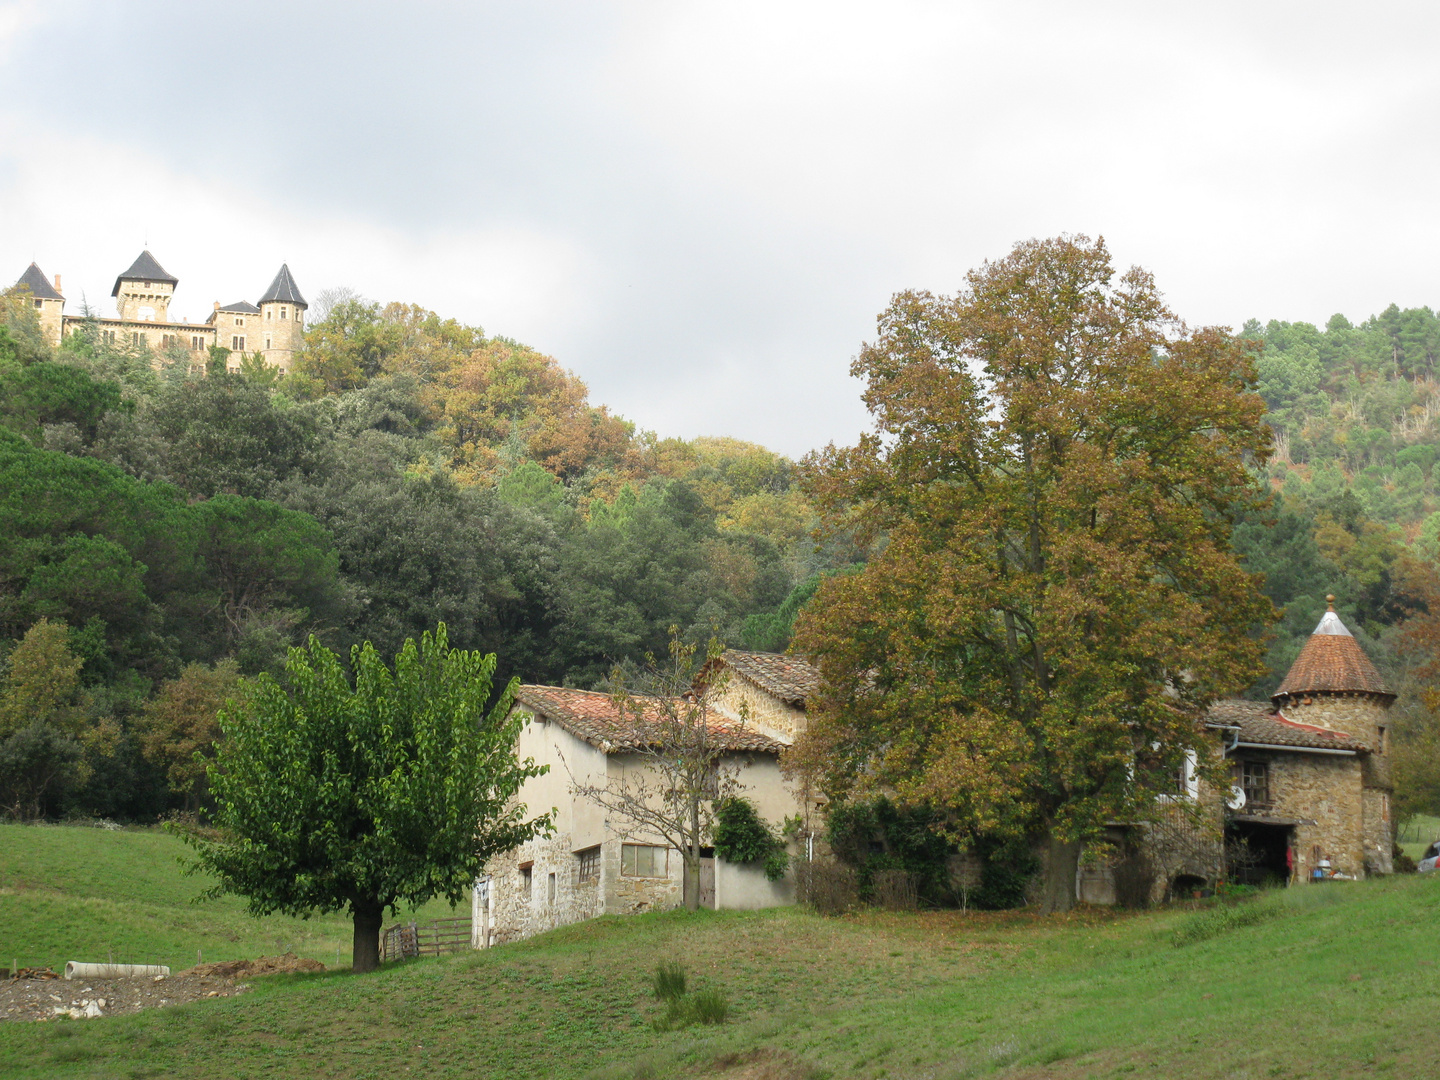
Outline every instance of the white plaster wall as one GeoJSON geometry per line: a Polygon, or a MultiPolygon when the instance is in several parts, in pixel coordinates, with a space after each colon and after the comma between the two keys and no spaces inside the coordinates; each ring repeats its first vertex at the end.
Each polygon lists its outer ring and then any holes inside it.
{"type": "Polygon", "coordinates": [[[771,882],[759,865],[733,864],[717,858],[715,862],[716,880],[716,908],[723,910],[752,910],[791,905],[795,904],[795,887],[793,873],[789,872],[780,881],[771,882]]]}

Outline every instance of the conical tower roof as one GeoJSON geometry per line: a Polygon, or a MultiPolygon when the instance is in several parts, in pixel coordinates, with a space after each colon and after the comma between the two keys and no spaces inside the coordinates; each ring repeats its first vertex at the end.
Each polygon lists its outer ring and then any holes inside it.
{"type": "Polygon", "coordinates": [[[178,279],[164,270],[148,250],[143,250],[128,270],[119,275],[112,290],[112,297],[117,296],[122,281],[143,281],[165,283],[173,285],[178,284],[178,279]]]}
{"type": "Polygon", "coordinates": [[[294,281],[287,264],[283,264],[273,282],[260,299],[258,303],[275,302],[285,302],[301,308],[309,308],[294,281]]]}
{"type": "Polygon", "coordinates": [[[1328,609],[1272,698],[1278,706],[1284,699],[1315,693],[1364,693],[1393,699],[1396,695],[1387,688],[1379,672],[1334,610],[1334,597],[1330,595],[1328,609]]]}
{"type": "Polygon", "coordinates": [[[36,263],[32,262],[29,267],[17,282],[17,286],[26,286],[34,299],[63,300],[63,296],[52,284],[36,263]]]}

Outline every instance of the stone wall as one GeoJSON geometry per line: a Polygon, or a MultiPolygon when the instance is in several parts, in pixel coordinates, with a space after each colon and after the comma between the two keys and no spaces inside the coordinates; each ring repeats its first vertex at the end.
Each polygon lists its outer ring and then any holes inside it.
{"type": "Polygon", "coordinates": [[[494,940],[498,942],[514,941],[560,926],[584,920],[601,913],[605,871],[603,858],[600,879],[582,882],[579,878],[580,858],[571,848],[568,834],[558,834],[530,842],[494,861],[487,867],[491,880],[494,940]],[[526,897],[523,868],[528,864],[530,872],[530,892],[526,897]],[[552,874],[555,893],[551,897],[552,874]]]}
{"type": "Polygon", "coordinates": [[[797,735],[805,729],[806,715],[804,711],[789,705],[774,696],[754,682],[732,669],[727,669],[728,678],[723,689],[715,698],[715,705],[722,714],[737,719],[743,716],[748,726],[788,745],[793,744],[797,735]]]}
{"type": "Polygon", "coordinates": [[[1289,720],[1344,732],[1374,747],[1378,741],[1380,728],[1387,724],[1388,700],[1365,694],[1315,694],[1288,701],[1279,710],[1289,720]]]}
{"type": "Polygon", "coordinates": [[[1390,791],[1367,787],[1363,792],[1364,818],[1364,867],[1366,875],[1379,874],[1389,874],[1393,872],[1394,830],[1391,811],[1390,791]]]}
{"type": "Polygon", "coordinates": [[[63,333],[63,301],[46,299],[35,301],[38,311],[39,326],[46,342],[57,347],[61,344],[63,333]]]}
{"type": "Polygon", "coordinates": [[[261,305],[261,315],[252,317],[257,323],[255,342],[249,351],[261,351],[266,362],[286,373],[290,370],[295,352],[303,348],[303,320],[295,319],[299,311],[292,303],[271,302],[261,305]],[[285,318],[279,318],[283,310],[285,318]]]}
{"type": "MultiPolygon", "coordinates": [[[[1357,757],[1306,753],[1239,750],[1232,755],[1237,760],[1268,761],[1272,807],[1263,810],[1264,817],[1297,821],[1293,832],[1295,851],[1294,880],[1305,881],[1319,859],[1328,859],[1334,869],[1361,877],[1366,872],[1363,847],[1364,815],[1361,781],[1361,763],[1357,757]]],[[[1262,812],[1247,805],[1247,811],[1262,812]]]]}
{"type": "Polygon", "coordinates": [[[168,283],[152,282],[147,290],[142,282],[126,281],[121,283],[117,298],[117,312],[121,320],[127,322],[150,322],[163,323],[168,322],[168,306],[173,296],[174,286],[168,283]]]}

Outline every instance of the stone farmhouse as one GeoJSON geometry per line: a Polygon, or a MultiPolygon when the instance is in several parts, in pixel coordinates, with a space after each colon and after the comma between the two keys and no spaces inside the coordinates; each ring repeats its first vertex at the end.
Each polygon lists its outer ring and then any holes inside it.
{"type": "MultiPolygon", "coordinates": [[[[548,686],[522,686],[513,710],[526,719],[517,745],[518,756],[551,766],[548,773],[525,782],[518,798],[534,813],[556,808],[555,834],[529,842],[491,862],[473,894],[477,944],[511,941],[599,915],[671,908],[681,904],[683,866],[680,854],[661,837],[613,814],[573,790],[573,785],[598,786],[651,767],[642,749],[644,726],[606,694],[548,686]]],[[[761,817],[774,826],[807,811],[802,793],[781,775],[779,756],[803,728],[805,695],[813,685],[814,669],[795,657],[728,651],[718,663],[729,669],[711,711],[710,736],[723,750],[721,769],[735,777],[741,795],[753,802],[761,817]]],[[[701,904],[719,909],[753,909],[794,903],[793,879],[770,882],[758,867],[728,863],[702,848],[701,904]]]]}
{"type": "MultiPolygon", "coordinates": [[[[1204,739],[1166,802],[1187,825],[1113,823],[1107,838],[1123,859],[1084,861],[1075,885],[1079,900],[1103,905],[1125,900],[1126,865],[1147,867],[1140,890],[1149,901],[1213,886],[1220,877],[1243,882],[1305,882],[1318,872],[1356,878],[1391,872],[1393,844],[1386,713],[1396,697],[1334,610],[1332,604],[1269,703],[1231,699],[1214,702],[1203,719],[1204,739]],[[1214,791],[1193,771],[1201,753],[1218,755],[1229,763],[1230,787],[1214,791]]],[[[518,752],[552,766],[548,775],[530,780],[519,796],[533,810],[557,807],[557,833],[495,859],[476,891],[476,926],[490,926],[489,941],[508,941],[605,913],[628,913],[676,906],[682,901],[680,853],[572,793],[572,780],[592,784],[643,766],[634,723],[605,694],[527,685],[514,706],[526,717],[518,752]]],[[[730,650],[715,664],[726,672],[713,698],[717,731],[746,795],[772,825],[799,815],[808,857],[823,803],[780,774],[779,755],[806,727],[806,702],[818,685],[818,672],[801,657],[730,650]]],[[[772,884],[754,867],[729,865],[711,853],[702,860],[702,904],[719,908],[754,908],[795,902],[792,880],[772,884]]],[[[951,870],[964,875],[967,861],[961,856],[951,870]]]]}
{"type": "MultiPolygon", "coordinates": [[[[1179,780],[1174,800],[1189,802],[1215,825],[1215,844],[1186,842],[1185,832],[1165,826],[1114,826],[1109,839],[1162,872],[1148,883],[1149,900],[1211,886],[1220,876],[1245,884],[1306,882],[1318,874],[1357,878],[1393,872],[1393,830],[1386,713],[1396,697],[1332,607],[1332,603],[1269,703],[1235,699],[1217,701],[1209,709],[1203,726],[1216,738],[1209,751],[1229,760],[1230,788],[1211,792],[1190,770],[1179,780]]],[[[1116,903],[1124,874],[1124,864],[1083,866],[1077,882],[1078,898],[1093,903],[1116,903]]]]}
{"type": "Polygon", "coordinates": [[[229,369],[238,372],[242,355],[258,355],[268,364],[288,373],[295,353],[303,347],[305,302],[286,264],[256,302],[240,301],[225,305],[216,300],[205,322],[172,321],[169,310],[178,282],[146,249],[115,281],[111,296],[116,300],[116,318],[64,313],[65,299],[58,274],[51,280],[33,262],[17,281],[16,288],[27,290],[38,313],[41,328],[50,344],[57,347],[65,336],[92,321],[108,344],[150,349],[156,353],[177,349],[190,353],[196,365],[206,362],[209,348],[217,346],[230,350],[229,369]]]}

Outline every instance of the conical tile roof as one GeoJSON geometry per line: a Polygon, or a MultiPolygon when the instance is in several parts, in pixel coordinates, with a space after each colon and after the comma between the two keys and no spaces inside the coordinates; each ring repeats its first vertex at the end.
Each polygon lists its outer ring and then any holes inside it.
{"type": "Polygon", "coordinates": [[[307,304],[294,281],[287,264],[283,264],[273,282],[260,299],[258,303],[275,302],[286,302],[301,308],[308,308],[307,304]]]}
{"type": "Polygon", "coordinates": [[[51,283],[36,263],[32,262],[29,267],[17,282],[17,286],[26,286],[34,299],[63,300],[63,296],[51,283]]]}
{"type": "Polygon", "coordinates": [[[1394,698],[1395,694],[1387,688],[1379,672],[1335,612],[1333,606],[1334,597],[1329,597],[1330,606],[1272,698],[1278,704],[1284,699],[1312,693],[1342,692],[1365,693],[1394,698]]]}
{"type": "Polygon", "coordinates": [[[166,283],[173,285],[178,284],[178,279],[164,270],[148,250],[143,250],[128,270],[119,275],[112,290],[112,297],[117,296],[122,281],[142,281],[166,283]]]}

